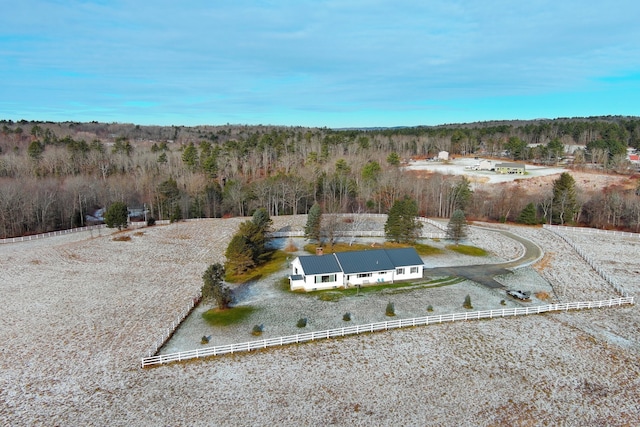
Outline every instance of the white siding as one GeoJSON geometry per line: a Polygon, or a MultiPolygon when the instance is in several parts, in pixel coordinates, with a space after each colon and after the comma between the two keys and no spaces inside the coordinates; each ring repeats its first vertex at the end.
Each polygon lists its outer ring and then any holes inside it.
{"type": "Polygon", "coordinates": [[[364,273],[359,274],[358,273],[345,275],[345,286],[368,285],[372,285],[382,283],[391,283],[393,280],[393,271],[382,271],[378,272],[364,273]]]}
{"type": "Polygon", "coordinates": [[[417,266],[410,266],[400,267],[396,268],[395,274],[394,276],[394,280],[412,280],[419,279],[423,277],[423,265],[417,266]],[[401,275],[397,272],[402,269],[403,273],[401,275]]]}
{"type": "Polygon", "coordinates": [[[343,280],[344,275],[340,272],[336,273],[333,273],[321,275],[313,275],[305,276],[304,285],[305,291],[322,290],[340,288],[344,287],[343,280]],[[335,276],[335,281],[324,282],[320,281],[322,276],[335,276]]]}

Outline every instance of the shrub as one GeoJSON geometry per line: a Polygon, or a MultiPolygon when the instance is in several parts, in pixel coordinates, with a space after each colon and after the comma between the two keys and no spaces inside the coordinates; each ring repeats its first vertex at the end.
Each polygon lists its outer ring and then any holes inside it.
{"type": "Polygon", "coordinates": [[[428,305],[427,307],[427,311],[429,312],[433,312],[433,307],[432,305],[428,305]]]}
{"type": "Polygon", "coordinates": [[[252,329],[252,335],[256,336],[260,336],[264,330],[264,325],[262,324],[258,325],[254,325],[252,329]]]}
{"type": "Polygon", "coordinates": [[[538,299],[545,301],[549,300],[551,298],[549,294],[547,292],[541,291],[534,294],[538,299]]]}
{"type": "Polygon", "coordinates": [[[352,320],[352,316],[350,312],[346,312],[343,316],[343,321],[350,321],[352,320]]]}
{"type": "Polygon", "coordinates": [[[210,336],[205,336],[203,335],[201,339],[201,344],[208,344],[210,341],[210,336]]]}
{"type": "Polygon", "coordinates": [[[296,326],[299,328],[303,328],[307,326],[307,318],[300,318],[297,322],[296,326]]]}
{"type": "Polygon", "coordinates": [[[386,307],[386,309],[385,314],[388,316],[395,316],[395,308],[393,303],[391,302],[389,302],[386,307]]]}
{"type": "Polygon", "coordinates": [[[148,217],[147,222],[146,221],[147,226],[154,226],[156,222],[156,219],[153,217],[148,217]]]}
{"type": "Polygon", "coordinates": [[[500,304],[504,306],[505,304],[506,306],[506,304],[505,300],[501,300],[500,303],[500,304]]]}
{"type": "Polygon", "coordinates": [[[183,219],[182,214],[181,207],[177,204],[175,204],[169,218],[171,224],[181,221],[183,219]]]}
{"type": "Polygon", "coordinates": [[[473,307],[471,303],[471,300],[470,295],[467,294],[464,300],[463,307],[467,309],[473,309],[473,307]]]}

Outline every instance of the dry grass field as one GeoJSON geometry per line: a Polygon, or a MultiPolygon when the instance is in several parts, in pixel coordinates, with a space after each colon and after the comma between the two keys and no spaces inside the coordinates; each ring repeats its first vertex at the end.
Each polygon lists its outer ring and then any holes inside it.
{"type": "MultiPolygon", "coordinates": [[[[217,219],[181,223],[122,232],[132,239],[118,242],[108,230],[80,233],[37,241],[0,245],[0,421],[1,425],[190,425],[581,425],[638,425],[640,421],[640,317],[637,306],[447,324],[393,331],[143,369],[139,367],[140,360],[201,287],[201,274],[211,262],[223,261],[223,251],[241,219],[217,219]]],[[[551,285],[550,294],[559,301],[591,300],[618,296],[563,240],[543,229],[508,227],[513,232],[536,242],[545,250],[545,258],[536,266],[538,275],[551,285]]],[[[633,296],[639,293],[637,256],[640,240],[570,234],[577,244],[592,249],[593,257],[602,261],[633,296]]],[[[492,258],[510,258],[519,248],[501,240],[492,251],[492,258]]],[[[303,218],[276,217],[274,227],[299,226],[303,218]]],[[[517,273],[515,277],[526,282],[529,273],[517,273]]]]}

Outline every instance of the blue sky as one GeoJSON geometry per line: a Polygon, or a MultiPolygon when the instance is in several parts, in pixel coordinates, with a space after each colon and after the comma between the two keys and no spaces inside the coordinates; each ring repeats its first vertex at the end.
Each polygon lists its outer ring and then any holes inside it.
{"type": "Polygon", "coordinates": [[[0,120],[94,121],[168,125],[262,124],[343,127],[431,125],[491,120],[547,118],[601,115],[640,115],[640,1],[616,0],[605,2],[573,1],[538,1],[372,0],[194,1],[22,0],[11,4],[0,17],[0,120]]]}

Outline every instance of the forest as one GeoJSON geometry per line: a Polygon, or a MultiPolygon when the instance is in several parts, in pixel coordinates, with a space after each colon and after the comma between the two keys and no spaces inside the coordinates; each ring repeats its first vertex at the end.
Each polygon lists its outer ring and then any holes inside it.
{"type": "MultiPolygon", "coordinates": [[[[130,209],[147,210],[148,216],[158,220],[209,217],[248,216],[263,206],[271,216],[307,213],[316,201],[325,213],[365,212],[388,213],[395,201],[408,197],[416,202],[420,215],[447,218],[457,209],[463,210],[468,220],[516,221],[526,207],[541,222],[557,222],[550,210],[554,195],[551,187],[531,193],[511,191],[500,186],[473,188],[465,177],[436,174],[418,176],[402,168],[408,160],[433,158],[442,150],[454,156],[478,156],[543,164],[570,163],[569,168],[609,174],[626,174],[633,178],[638,169],[627,162],[627,149],[640,149],[640,117],[607,116],[547,120],[496,122],[373,129],[341,129],[238,125],[204,126],[145,126],[117,123],[44,122],[0,120],[0,239],[87,225],[87,216],[116,202],[125,202],[130,209]]],[[[578,188],[575,196],[576,210],[562,222],[595,227],[640,231],[640,196],[637,188],[578,188]]]]}

